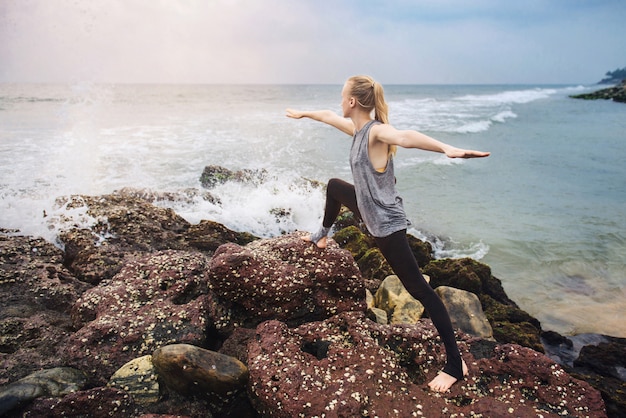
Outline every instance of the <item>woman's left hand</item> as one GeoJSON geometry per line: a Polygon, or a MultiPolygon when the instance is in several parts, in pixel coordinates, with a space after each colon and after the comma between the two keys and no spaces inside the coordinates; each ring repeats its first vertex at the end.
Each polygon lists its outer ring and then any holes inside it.
{"type": "Polygon", "coordinates": [[[490,154],[490,152],[485,152],[472,150],[468,150],[452,147],[445,150],[446,156],[450,158],[465,158],[463,159],[488,157],[490,154]]]}

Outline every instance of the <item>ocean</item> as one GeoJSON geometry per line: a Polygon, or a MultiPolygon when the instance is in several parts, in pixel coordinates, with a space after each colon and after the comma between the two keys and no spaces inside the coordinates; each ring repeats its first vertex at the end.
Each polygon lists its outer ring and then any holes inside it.
{"type": "MultiPolygon", "coordinates": [[[[416,129],[456,146],[492,152],[488,159],[450,160],[440,154],[400,149],[396,157],[397,183],[412,225],[409,232],[432,243],[437,257],[471,257],[489,265],[513,300],[542,322],[542,328],[566,334],[599,333],[626,338],[626,154],[626,104],[570,99],[568,95],[600,89],[596,86],[532,85],[389,85],[384,87],[392,125],[402,129],[416,129]]],[[[320,224],[324,205],[323,189],[311,187],[309,180],[327,181],[331,176],[351,180],[348,157],[351,138],[327,126],[308,120],[295,120],[285,117],[285,108],[340,110],[340,85],[112,85],[79,83],[71,85],[0,84],[0,227],[7,233],[41,236],[58,245],[58,232],[76,225],[89,225],[96,221],[81,211],[67,209],[56,198],[73,194],[101,195],[126,187],[169,193],[179,197],[154,203],[171,208],[193,224],[205,219],[217,221],[232,229],[269,237],[297,230],[314,230],[320,224]],[[209,190],[220,201],[208,201],[192,191],[201,190],[200,175],[206,165],[218,165],[233,170],[257,170],[264,175],[248,183],[229,182],[209,190]]]]}

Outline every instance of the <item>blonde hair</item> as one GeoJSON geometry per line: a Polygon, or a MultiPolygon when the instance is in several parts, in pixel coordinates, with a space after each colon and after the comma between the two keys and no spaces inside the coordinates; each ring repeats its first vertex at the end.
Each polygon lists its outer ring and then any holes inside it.
{"type": "MultiPolygon", "coordinates": [[[[350,84],[350,95],[354,97],[359,105],[366,110],[370,111],[374,110],[374,119],[386,124],[389,123],[388,118],[388,106],[384,97],[384,90],[381,84],[377,83],[374,79],[369,76],[363,75],[349,77],[348,81],[350,84]]],[[[390,158],[396,153],[396,145],[390,145],[388,154],[390,158]]]]}

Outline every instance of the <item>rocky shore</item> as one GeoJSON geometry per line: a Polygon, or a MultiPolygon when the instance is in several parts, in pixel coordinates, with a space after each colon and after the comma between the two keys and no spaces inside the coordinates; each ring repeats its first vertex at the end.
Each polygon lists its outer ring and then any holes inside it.
{"type": "Polygon", "coordinates": [[[611,100],[617,102],[626,103],[626,80],[623,80],[616,86],[598,90],[594,92],[569,96],[572,98],[590,100],[611,100]]]}
{"type": "MultiPolygon", "coordinates": [[[[625,409],[626,340],[604,336],[569,339],[541,329],[540,323],[510,300],[488,266],[470,259],[433,260],[429,244],[410,237],[415,256],[451,313],[462,353],[469,367],[469,376],[445,394],[429,392],[426,385],[443,366],[444,352],[437,333],[418,302],[405,292],[360,224],[345,212],[328,249],[322,250],[302,240],[297,232],[265,240],[207,220],[192,226],[173,211],[156,206],[151,202],[180,197],[128,189],[102,196],[73,196],[64,198],[68,209],[84,208],[97,222],[89,228],[74,227],[60,234],[60,245],[6,231],[0,234],[0,296],[0,417],[302,417],[521,416],[620,417],[625,409]]],[[[202,198],[213,199],[208,190],[202,198]]]]}

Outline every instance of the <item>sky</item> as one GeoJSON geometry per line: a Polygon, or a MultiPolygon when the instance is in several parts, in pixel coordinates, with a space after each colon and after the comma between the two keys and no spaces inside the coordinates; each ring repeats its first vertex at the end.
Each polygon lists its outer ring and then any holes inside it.
{"type": "Polygon", "coordinates": [[[0,82],[50,82],[264,84],[339,84],[353,74],[368,74],[386,84],[592,84],[604,77],[605,73],[626,66],[626,1],[620,0],[174,0],[0,0],[0,82]]]}

